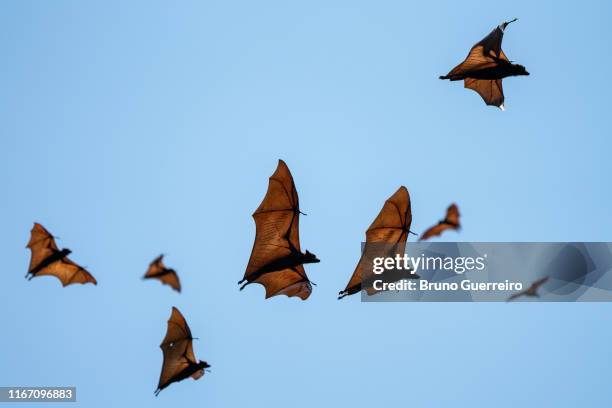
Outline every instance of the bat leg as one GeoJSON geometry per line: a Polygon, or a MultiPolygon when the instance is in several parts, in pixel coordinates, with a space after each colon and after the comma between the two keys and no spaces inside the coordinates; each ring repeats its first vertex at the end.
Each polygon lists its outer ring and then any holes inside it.
{"type": "Polygon", "coordinates": [[[243,283],[246,279],[243,279],[238,282],[239,285],[243,283]]]}
{"type": "MultiPolygon", "coordinates": [[[[253,282],[247,282],[245,283],[240,287],[240,291],[242,291],[245,287],[251,283],[253,282]]],[[[241,283],[245,280],[242,281],[238,283],[241,283]]]]}
{"type": "Polygon", "coordinates": [[[342,292],[339,292],[338,300],[339,300],[347,296],[349,294],[345,291],[340,291],[342,292]]]}
{"type": "Polygon", "coordinates": [[[154,393],[155,396],[157,397],[161,391],[162,390],[158,388],[154,393]]]}

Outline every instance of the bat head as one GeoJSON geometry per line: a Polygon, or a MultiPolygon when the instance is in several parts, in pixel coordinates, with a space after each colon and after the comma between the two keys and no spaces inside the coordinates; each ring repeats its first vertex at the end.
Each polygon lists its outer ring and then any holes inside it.
{"type": "Polygon", "coordinates": [[[517,64],[513,64],[513,71],[514,75],[526,75],[526,76],[530,75],[529,72],[527,72],[525,67],[523,65],[517,64]]]}
{"type": "Polygon", "coordinates": [[[194,372],[191,376],[194,380],[198,380],[203,377],[207,368],[211,367],[207,362],[203,361],[199,361],[197,365],[197,371],[194,372]]]}
{"type": "Polygon", "coordinates": [[[305,261],[304,263],[319,263],[320,261],[316,256],[316,255],[307,250],[306,251],[304,255],[305,261]]]}

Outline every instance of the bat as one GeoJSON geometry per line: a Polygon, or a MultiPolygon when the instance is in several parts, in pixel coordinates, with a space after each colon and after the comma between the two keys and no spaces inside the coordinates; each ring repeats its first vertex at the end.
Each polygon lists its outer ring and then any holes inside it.
{"type": "MultiPolygon", "coordinates": [[[[372,269],[374,257],[384,256],[388,257],[397,254],[403,255],[408,236],[411,232],[410,227],[412,220],[410,197],[407,188],[402,185],[391,197],[387,199],[378,215],[366,231],[366,243],[360,259],[345,289],[338,294],[338,299],[357,293],[364,289],[371,295],[377,292],[371,285],[375,276],[372,269]]],[[[399,280],[405,278],[419,279],[418,275],[405,270],[384,272],[385,281],[399,280]]]]}
{"type": "Polygon", "coordinates": [[[156,396],[171,384],[191,377],[195,380],[202,378],[207,368],[211,367],[206,361],[196,360],[193,349],[193,337],[190,329],[185,319],[179,310],[173,306],[171,315],[168,321],[167,332],[160,346],[163,353],[163,363],[159,381],[158,387],[155,391],[156,396]]]}
{"type": "Polygon", "coordinates": [[[68,256],[72,251],[66,248],[60,250],[57,246],[54,238],[40,223],[34,223],[31,233],[31,237],[27,246],[31,251],[31,259],[26,278],[30,280],[35,277],[48,275],[54,276],[60,280],[63,287],[73,284],[79,284],[92,283],[97,286],[97,281],[87,270],[70,260],[68,256]]]}
{"type": "Polygon", "coordinates": [[[157,279],[163,284],[168,285],[178,292],[181,293],[181,286],[179,278],[175,270],[170,268],[166,267],[163,262],[163,255],[164,254],[160,255],[151,262],[147,271],[143,278],[144,279],[157,279]]]}
{"type": "Polygon", "coordinates": [[[508,22],[504,22],[498,26],[482,40],[473,46],[465,60],[454,68],[446,76],[440,76],[440,79],[453,81],[464,80],[464,86],[477,92],[487,105],[496,106],[504,111],[504,95],[502,85],[503,77],[529,75],[524,66],[512,63],[507,57],[501,48],[502,41],[505,30],[508,25],[517,20],[515,19],[508,22]]]}
{"type": "Polygon", "coordinates": [[[508,302],[516,299],[523,296],[535,297],[539,297],[538,290],[546,281],[548,281],[549,277],[544,277],[532,283],[530,287],[523,291],[514,294],[510,296],[507,300],[508,302]]]}
{"type": "Polygon", "coordinates": [[[262,202],[253,215],[256,226],[256,235],[251,255],[243,279],[237,284],[242,284],[240,290],[252,283],[258,283],[264,286],[266,291],[266,299],[277,295],[296,296],[306,301],[312,291],[311,283],[304,269],[303,264],[320,262],[316,255],[308,251],[302,253],[300,248],[299,235],[299,215],[301,214],[298,196],[292,175],[284,161],[279,160],[276,171],[269,179],[268,189],[262,202]]]}
{"type": "Polygon", "coordinates": [[[451,204],[447,209],[446,215],[444,219],[439,221],[436,225],[431,227],[424,232],[419,239],[419,241],[423,241],[435,236],[439,236],[446,230],[452,229],[453,230],[459,230],[461,226],[459,221],[460,215],[458,208],[456,204],[451,204]]]}

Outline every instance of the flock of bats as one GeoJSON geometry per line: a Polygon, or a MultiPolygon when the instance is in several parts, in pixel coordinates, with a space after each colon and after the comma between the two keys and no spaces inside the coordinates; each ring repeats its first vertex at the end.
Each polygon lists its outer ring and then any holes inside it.
{"type": "MultiPolygon", "coordinates": [[[[256,235],[252,251],[243,279],[239,282],[240,290],[253,283],[261,284],[265,289],[265,298],[281,295],[307,300],[312,291],[312,284],[304,269],[305,264],[321,262],[316,255],[308,251],[302,252],[299,239],[299,199],[292,175],[284,161],[279,160],[277,169],[270,178],[267,192],[262,202],[253,215],[256,226],[256,235]]],[[[402,185],[384,204],[380,212],[366,232],[366,247],[345,289],[339,292],[339,299],[365,290],[370,296],[376,292],[369,283],[371,254],[367,249],[369,244],[376,246],[379,253],[381,245],[387,255],[404,253],[408,235],[413,233],[410,229],[412,218],[409,191],[402,185]]],[[[465,87],[472,89],[479,93],[487,104],[503,108],[502,79],[507,76],[528,75],[524,67],[510,62],[500,48],[505,27],[512,21],[501,24],[482,40],[471,48],[468,58],[440,79],[464,80],[465,87]]],[[[166,334],[160,346],[163,353],[163,364],[156,395],[171,384],[191,377],[198,380],[210,366],[206,361],[197,360],[193,351],[191,330],[180,311],[173,307],[166,334]]],[[[69,249],[59,249],[53,236],[42,225],[35,223],[27,246],[31,251],[31,259],[26,278],[50,275],[58,278],[64,287],[73,284],[97,283],[96,279],[86,270],[68,258],[71,253],[69,249]]],[[[180,279],[176,271],[165,266],[162,254],[150,263],[144,279],[157,279],[180,293],[181,289],[180,279]]],[[[445,217],[422,234],[419,240],[425,240],[442,234],[445,230],[460,230],[460,215],[457,205],[453,204],[448,207],[445,217]]],[[[526,291],[512,295],[509,300],[522,296],[537,296],[537,288],[545,282],[546,278],[535,282],[526,291]]],[[[396,271],[397,275],[389,278],[396,280],[419,277],[404,271],[396,271]]]]}

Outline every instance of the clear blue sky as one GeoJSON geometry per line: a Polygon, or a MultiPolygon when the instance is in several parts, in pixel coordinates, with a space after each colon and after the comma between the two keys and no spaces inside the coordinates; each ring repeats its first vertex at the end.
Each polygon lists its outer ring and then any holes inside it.
{"type": "Polygon", "coordinates": [[[335,300],[353,272],[365,230],[386,200],[402,183],[410,189],[416,232],[436,221],[452,200],[460,205],[465,229],[442,239],[470,241],[612,241],[609,80],[612,59],[608,1],[544,2],[260,1],[108,1],[4,1],[0,6],[0,149],[2,280],[0,287],[0,385],[77,385],[79,406],[188,406],[224,407],[403,406],[424,407],[611,406],[610,304],[362,304],[358,296],[335,300]],[[260,202],[279,157],[292,169],[305,216],[301,223],[302,247],[315,253],[323,262],[305,268],[316,286],[308,302],[280,297],[265,301],[263,288],[254,285],[240,293],[236,284],[244,272],[256,230],[251,215],[260,202]],[[503,47],[509,58],[525,65],[532,76],[505,80],[506,113],[484,105],[478,94],[437,78],[463,59],[470,47],[504,19],[519,17],[507,30],[503,47]],[[199,382],[184,381],[153,397],[161,365],[160,343],[173,305],[185,314],[196,337],[196,355],[212,364],[212,372],[199,382]],[[33,221],[42,222],[98,280],[100,285],[63,288],[52,277],[24,281],[30,253],[25,248],[33,221]],[[149,261],[162,252],[181,276],[185,291],[179,295],[155,282],[140,281],[149,261]]]}

